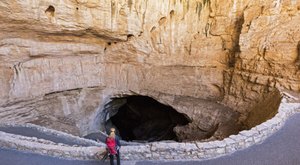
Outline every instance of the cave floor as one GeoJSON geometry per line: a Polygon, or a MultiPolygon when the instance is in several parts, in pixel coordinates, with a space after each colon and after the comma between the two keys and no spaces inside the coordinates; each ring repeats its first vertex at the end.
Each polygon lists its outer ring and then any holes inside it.
{"type": "MultiPolygon", "coordinates": [[[[234,154],[214,159],[202,161],[193,161],[189,160],[181,161],[124,161],[121,163],[124,165],[132,164],[133,165],[154,165],[158,164],[169,165],[169,164],[176,165],[182,164],[189,165],[271,165],[300,165],[300,142],[297,137],[300,137],[300,113],[298,113],[288,119],[285,125],[276,133],[270,137],[265,140],[262,144],[256,145],[244,150],[236,152],[234,154]]],[[[63,165],[91,165],[110,164],[107,162],[93,161],[89,161],[67,160],[51,157],[38,155],[39,154],[25,153],[23,152],[0,148],[0,159],[1,165],[34,165],[41,164],[46,165],[50,164],[63,165]]]]}

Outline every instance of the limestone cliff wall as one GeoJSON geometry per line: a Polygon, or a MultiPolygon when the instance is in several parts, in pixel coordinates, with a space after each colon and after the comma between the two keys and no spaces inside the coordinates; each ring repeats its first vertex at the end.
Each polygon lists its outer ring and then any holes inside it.
{"type": "MultiPolygon", "coordinates": [[[[93,96],[100,101],[93,102],[93,112],[78,115],[90,117],[97,115],[97,110],[111,96],[121,94],[139,94],[151,96],[166,104],[173,105],[179,111],[186,111],[174,102],[174,96],[185,96],[221,102],[247,115],[255,102],[274,88],[283,88],[300,92],[300,61],[299,44],[300,2],[295,0],[233,0],[229,1],[213,0],[166,0],[162,1],[146,0],[64,0],[57,1],[46,0],[1,0],[0,5],[0,105],[2,114],[7,112],[7,107],[23,101],[34,100],[43,98],[47,95],[68,90],[96,88],[99,92],[93,96]]],[[[73,110],[86,112],[86,108],[74,105],[73,110]]],[[[53,109],[62,109],[67,112],[63,99],[59,99],[62,106],[53,109]]]]}

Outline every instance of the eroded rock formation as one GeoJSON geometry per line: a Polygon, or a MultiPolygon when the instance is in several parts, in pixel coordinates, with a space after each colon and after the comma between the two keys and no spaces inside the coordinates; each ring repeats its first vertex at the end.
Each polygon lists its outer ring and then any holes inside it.
{"type": "MultiPolygon", "coordinates": [[[[287,89],[300,92],[299,16],[300,2],[293,0],[274,1],[270,0],[234,0],[230,1],[208,0],[168,0],[164,1],[146,0],[62,0],[58,2],[47,0],[1,0],[0,5],[0,112],[1,122],[30,122],[80,135],[84,135],[99,129],[99,123],[95,121],[110,98],[128,95],[140,95],[149,96],[164,104],[171,106],[181,113],[186,113],[195,124],[209,119],[211,102],[223,104],[240,114],[239,121],[250,127],[262,121],[257,119],[252,114],[264,114],[263,120],[270,117],[273,112],[260,107],[277,107],[279,96],[274,89],[287,89]],[[196,114],[203,114],[201,120],[196,114]],[[266,99],[271,104],[266,104],[266,99]]],[[[215,115],[226,116],[226,111],[221,111],[215,115]]],[[[229,124],[219,125],[220,130],[229,124]]],[[[198,128],[192,124],[190,128],[198,128]]]]}

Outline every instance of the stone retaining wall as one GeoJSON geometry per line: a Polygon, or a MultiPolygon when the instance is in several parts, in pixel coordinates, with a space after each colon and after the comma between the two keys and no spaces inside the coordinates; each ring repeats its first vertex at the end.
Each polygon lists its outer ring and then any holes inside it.
{"type": "Polygon", "coordinates": [[[1,122],[0,127],[26,127],[34,129],[39,131],[40,132],[44,133],[48,135],[52,135],[58,137],[59,137],[70,140],[71,141],[79,143],[84,145],[93,146],[104,146],[106,145],[102,143],[98,143],[92,140],[81,138],[77,136],[63,132],[51,129],[50,129],[40,126],[28,123],[24,124],[18,124],[8,123],[10,124],[4,123],[6,124],[2,123],[1,122]]]}
{"type": "MultiPolygon", "coordinates": [[[[300,111],[300,103],[287,103],[283,101],[280,106],[278,112],[275,117],[249,130],[242,131],[236,135],[232,135],[222,141],[200,142],[174,143],[176,142],[156,142],[143,145],[131,146],[123,146],[121,149],[121,156],[123,160],[169,160],[174,159],[178,160],[183,159],[207,159],[214,158],[228,154],[230,154],[238,150],[244,149],[252,145],[261,143],[268,137],[281,128],[289,117],[290,116],[300,111]]],[[[95,146],[89,147],[70,146],[62,144],[57,144],[50,141],[29,137],[27,137],[0,132],[0,146],[2,147],[11,148],[19,150],[29,151],[40,154],[75,159],[97,159],[105,150],[104,144],[95,143],[95,146]]]]}
{"type": "Polygon", "coordinates": [[[0,132],[0,146],[2,147],[15,149],[23,151],[29,151],[40,154],[73,159],[93,159],[95,158],[95,154],[97,151],[104,152],[106,148],[102,147],[98,147],[94,146],[90,147],[86,147],[70,146],[59,143],[59,144],[50,141],[39,139],[32,137],[28,137],[0,132]]]}
{"type": "Polygon", "coordinates": [[[156,160],[173,159],[207,159],[214,158],[225,155],[230,154],[238,150],[244,149],[255,144],[259,144],[282,127],[287,119],[292,115],[300,111],[300,103],[281,103],[278,114],[273,118],[249,130],[245,130],[236,135],[232,135],[225,139],[221,141],[202,142],[176,143],[165,143],[161,142],[151,143],[148,145],[136,147],[123,147],[121,152],[123,159],[127,160],[150,159],[156,160]]]}

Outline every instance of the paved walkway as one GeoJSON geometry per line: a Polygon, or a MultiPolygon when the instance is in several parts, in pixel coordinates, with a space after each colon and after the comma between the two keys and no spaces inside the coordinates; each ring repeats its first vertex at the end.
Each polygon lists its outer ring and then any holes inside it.
{"type": "Polygon", "coordinates": [[[300,165],[300,114],[296,114],[289,119],[282,129],[264,141],[262,144],[253,146],[244,150],[236,152],[231,155],[222,157],[215,159],[204,161],[196,161],[172,162],[174,163],[166,162],[150,162],[136,163],[139,165],[165,165],[169,164],[176,165],[229,165],[300,165]]]}
{"type": "MultiPolygon", "coordinates": [[[[289,119],[282,129],[266,140],[266,141],[259,145],[255,145],[247,149],[240,151],[236,152],[231,155],[222,157],[215,159],[203,161],[151,161],[123,162],[122,165],[130,165],[128,164],[137,165],[196,165],[300,165],[300,114],[296,114],[289,119]]],[[[98,165],[109,164],[108,162],[104,163],[99,161],[88,161],[68,160],[39,155],[37,154],[28,153],[0,148],[0,164],[3,165],[71,165],[98,165]]]]}
{"type": "Polygon", "coordinates": [[[61,143],[69,145],[87,146],[91,146],[92,145],[83,143],[73,140],[63,137],[54,134],[50,134],[39,130],[34,128],[29,127],[15,126],[0,126],[0,131],[17,135],[20,135],[30,137],[36,137],[40,139],[43,139],[51,141],[57,143],[61,143]]]}

